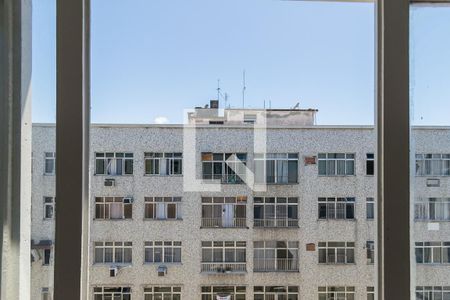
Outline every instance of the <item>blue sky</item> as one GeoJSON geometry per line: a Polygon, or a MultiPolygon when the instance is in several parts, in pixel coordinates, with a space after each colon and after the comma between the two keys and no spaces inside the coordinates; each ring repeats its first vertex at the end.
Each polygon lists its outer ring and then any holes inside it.
{"type": "MultiPolygon", "coordinates": [[[[273,108],[288,108],[299,102],[302,108],[318,108],[318,124],[374,124],[374,4],[319,3],[269,0],[131,0],[129,7],[119,0],[92,0],[92,121],[96,123],[153,123],[156,118],[164,117],[171,123],[182,123],[183,110],[203,105],[217,97],[217,80],[220,79],[222,92],[229,95],[228,104],[232,107],[242,107],[242,71],[246,71],[246,107],[263,107],[264,101],[273,108]]],[[[415,123],[432,124],[448,124],[445,110],[429,106],[430,102],[450,108],[450,58],[446,57],[450,50],[450,42],[441,37],[450,36],[450,8],[430,9],[413,10],[412,57],[412,96],[415,123]]],[[[55,0],[40,0],[33,2],[33,122],[54,122],[55,116],[55,0]]]]}

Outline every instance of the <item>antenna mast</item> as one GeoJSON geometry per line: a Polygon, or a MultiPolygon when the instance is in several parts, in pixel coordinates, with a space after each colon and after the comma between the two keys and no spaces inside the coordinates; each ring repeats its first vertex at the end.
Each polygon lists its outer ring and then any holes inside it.
{"type": "Polygon", "coordinates": [[[220,96],[220,89],[221,91],[220,84],[220,79],[218,79],[217,82],[217,99],[219,102],[220,98],[219,98],[220,96]]]}
{"type": "Polygon", "coordinates": [[[242,107],[245,108],[245,92],[246,88],[245,75],[245,68],[243,71],[243,83],[242,98],[242,107]]]}

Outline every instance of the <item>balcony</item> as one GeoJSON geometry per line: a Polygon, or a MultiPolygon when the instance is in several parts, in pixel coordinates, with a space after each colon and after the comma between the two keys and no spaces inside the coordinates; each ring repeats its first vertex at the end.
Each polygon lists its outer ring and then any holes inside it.
{"type": "Polygon", "coordinates": [[[272,219],[254,219],[254,227],[278,228],[298,228],[298,219],[290,219],[286,218],[282,219],[276,219],[270,218],[272,219]]]}
{"type": "Polygon", "coordinates": [[[226,273],[224,274],[233,273],[246,273],[246,262],[228,262],[224,263],[220,262],[214,263],[206,262],[201,264],[201,272],[204,273],[217,273],[221,274],[226,273]]]}
{"type": "Polygon", "coordinates": [[[215,180],[219,180],[223,184],[243,184],[244,182],[243,178],[245,177],[245,174],[240,175],[234,174],[203,174],[203,180],[210,180],[214,181],[215,180]]]}
{"type": "Polygon", "coordinates": [[[294,272],[299,271],[298,259],[282,258],[276,259],[254,259],[254,272],[294,272]]]}
{"type": "Polygon", "coordinates": [[[202,218],[202,222],[201,227],[204,228],[246,228],[246,218],[229,218],[231,219],[223,218],[202,218]]]}

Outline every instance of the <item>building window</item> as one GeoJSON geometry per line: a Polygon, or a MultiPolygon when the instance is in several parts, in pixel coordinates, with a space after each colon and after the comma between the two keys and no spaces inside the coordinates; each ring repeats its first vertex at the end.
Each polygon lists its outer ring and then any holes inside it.
{"type": "Polygon", "coordinates": [[[145,259],[145,263],[181,263],[181,241],[149,241],[144,244],[145,259]]]}
{"type": "Polygon", "coordinates": [[[145,197],[145,210],[144,217],[147,219],[164,220],[168,220],[181,219],[181,214],[180,207],[181,197],[145,197]]]}
{"type": "Polygon", "coordinates": [[[375,247],[374,241],[367,241],[366,243],[367,261],[368,264],[374,264],[375,260],[375,250],[374,245],[375,247]]]}
{"type": "Polygon", "coordinates": [[[145,161],[145,175],[182,175],[182,153],[161,153],[147,152],[144,153],[145,161]]]}
{"type": "Polygon", "coordinates": [[[44,300],[51,300],[52,298],[52,296],[48,287],[43,287],[41,290],[41,299],[44,300]]]}
{"type": "Polygon", "coordinates": [[[330,286],[326,287],[319,287],[318,290],[319,300],[328,300],[332,299],[347,300],[355,300],[355,287],[337,287],[330,286]]]}
{"type": "Polygon", "coordinates": [[[355,263],[355,257],[354,259],[355,249],[355,242],[318,242],[319,256],[319,264],[351,264],[355,263]]]}
{"type": "Polygon", "coordinates": [[[355,219],[355,198],[351,197],[319,197],[318,200],[318,216],[319,220],[334,219],[355,219]]]}
{"type": "Polygon", "coordinates": [[[254,300],[271,300],[280,299],[299,300],[299,290],[298,286],[254,286],[254,300]]]}
{"type": "Polygon", "coordinates": [[[368,197],[370,198],[366,198],[366,219],[371,220],[373,220],[375,216],[375,207],[374,198],[368,197]]]}
{"type": "Polygon", "coordinates": [[[95,169],[95,175],[133,175],[133,153],[116,153],[108,152],[106,153],[95,153],[96,160],[95,169]]]}
{"type": "Polygon", "coordinates": [[[95,219],[132,219],[132,198],[116,197],[95,197],[95,219]]]}
{"type": "Polygon", "coordinates": [[[56,157],[55,152],[45,152],[44,174],[47,175],[54,175],[55,173],[55,159],[56,157]]]}
{"type": "Polygon", "coordinates": [[[94,287],[94,300],[109,300],[113,299],[116,300],[131,300],[131,288],[129,287],[94,287]]]}
{"type": "Polygon", "coordinates": [[[294,197],[254,197],[254,227],[298,227],[298,198],[294,197]]]}
{"type": "Polygon", "coordinates": [[[144,287],[144,300],[156,300],[160,299],[169,300],[181,300],[181,287],[173,286],[156,286],[154,287],[144,287]]]}
{"type": "Polygon", "coordinates": [[[51,262],[51,249],[49,248],[45,248],[47,249],[43,249],[43,260],[42,262],[43,266],[49,266],[51,262]]]}
{"type": "Polygon", "coordinates": [[[94,263],[113,263],[132,264],[132,242],[94,242],[94,263]]]}
{"type": "Polygon", "coordinates": [[[366,288],[367,296],[367,300],[375,300],[375,288],[373,287],[368,287],[366,288]]]}
{"type": "Polygon", "coordinates": [[[255,153],[254,161],[255,167],[254,171],[256,183],[268,183],[279,184],[298,183],[298,153],[265,153],[259,154],[255,153]]]}
{"type": "Polygon", "coordinates": [[[416,176],[450,176],[450,154],[416,154],[416,176]]]}
{"type": "Polygon", "coordinates": [[[202,153],[202,165],[203,179],[210,180],[219,180],[223,183],[243,183],[243,179],[245,179],[247,154],[245,153],[202,153]]]}
{"type": "Polygon", "coordinates": [[[246,227],[246,211],[247,197],[243,196],[237,197],[202,197],[202,227],[210,228],[213,227],[246,227]]]}
{"type": "Polygon", "coordinates": [[[367,153],[366,156],[366,175],[374,175],[375,170],[375,166],[374,155],[373,153],[367,153]]]}
{"type": "Polygon", "coordinates": [[[55,204],[54,197],[44,197],[44,219],[53,219],[54,217],[54,212],[55,204]]]}
{"type": "Polygon", "coordinates": [[[430,221],[428,220],[439,221],[450,221],[450,198],[420,198],[416,199],[415,206],[415,220],[423,220],[430,221]]]}
{"type": "Polygon", "coordinates": [[[218,296],[227,299],[227,297],[232,300],[245,300],[246,294],[246,286],[201,286],[201,300],[214,300],[219,299],[218,296]]]}
{"type": "Polygon", "coordinates": [[[272,272],[299,271],[299,243],[296,241],[254,241],[254,272],[272,272]]]}
{"type": "Polygon", "coordinates": [[[416,289],[416,299],[437,300],[445,300],[450,299],[450,286],[417,286],[416,289]]]}
{"type": "Polygon", "coordinates": [[[328,176],[338,176],[355,175],[355,154],[351,153],[319,153],[318,156],[319,171],[319,175],[328,176]]]}
{"type": "Polygon", "coordinates": [[[239,272],[246,272],[246,241],[204,241],[201,243],[202,247],[202,255],[201,272],[216,272],[220,273],[239,272]]]}
{"type": "Polygon", "coordinates": [[[416,242],[415,247],[416,263],[421,264],[450,264],[450,242],[416,242]]]}

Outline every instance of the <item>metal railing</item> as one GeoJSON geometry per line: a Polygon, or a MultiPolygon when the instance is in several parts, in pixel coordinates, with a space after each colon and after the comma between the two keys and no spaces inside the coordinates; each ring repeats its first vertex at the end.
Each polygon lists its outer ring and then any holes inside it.
{"type": "Polygon", "coordinates": [[[254,262],[254,272],[276,272],[293,271],[297,271],[299,270],[299,266],[298,259],[280,258],[278,259],[255,259],[254,262]]]}
{"type": "Polygon", "coordinates": [[[202,221],[201,226],[205,228],[245,228],[246,226],[246,218],[238,218],[228,219],[230,220],[223,218],[202,218],[202,221]]]}
{"type": "Polygon", "coordinates": [[[246,272],[246,262],[237,262],[211,263],[207,262],[209,263],[201,263],[201,272],[210,273],[237,273],[246,272]]]}
{"type": "Polygon", "coordinates": [[[298,219],[282,218],[284,219],[254,219],[254,227],[298,227],[298,219]]]}

